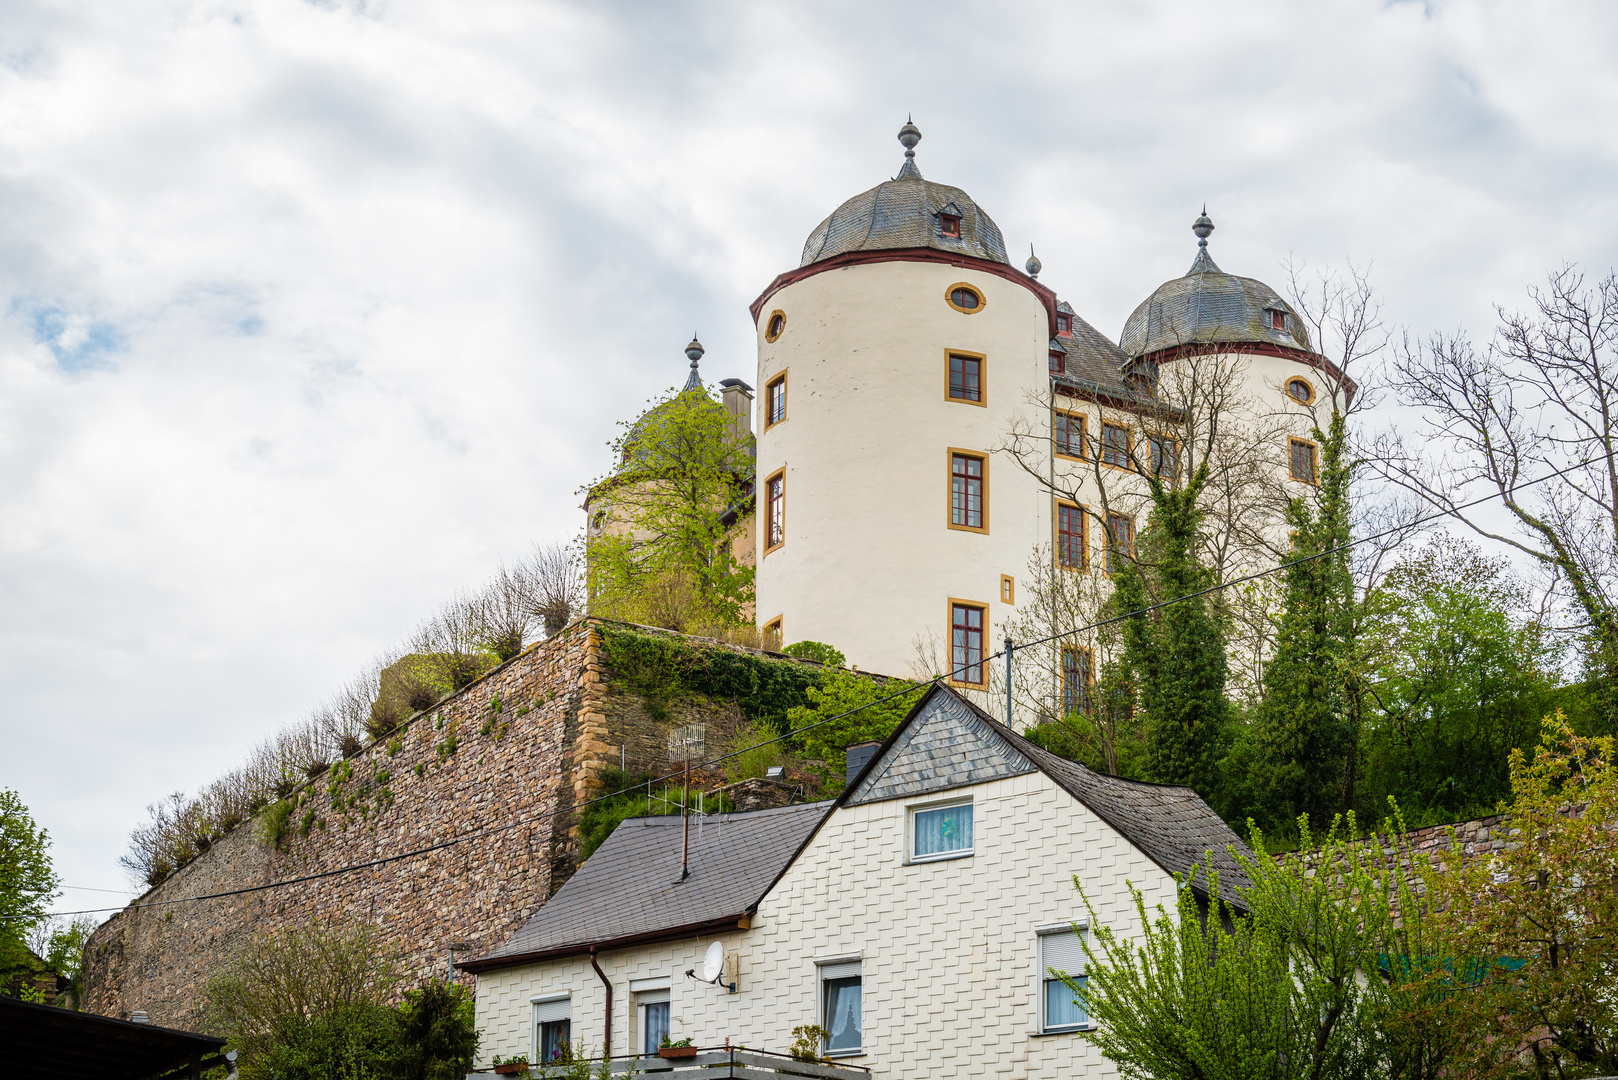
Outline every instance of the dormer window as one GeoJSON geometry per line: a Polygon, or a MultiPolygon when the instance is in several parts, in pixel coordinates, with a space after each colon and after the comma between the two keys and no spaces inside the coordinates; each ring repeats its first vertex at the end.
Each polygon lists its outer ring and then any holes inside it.
{"type": "Polygon", "coordinates": [[[941,234],[946,237],[959,238],[961,218],[959,214],[940,213],[940,224],[941,234]]]}
{"type": "Polygon", "coordinates": [[[1052,349],[1049,354],[1049,367],[1050,373],[1060,375],[1065,374],[1065,360],[1066,356],[1065,351],[1052,349]]]}
{"type": "Polygon", "coordinates": [[[1286,313],[1278,309],[1271,309],[1269,313],[1271,326],[1271,330],[1285,331],[1287,327],[1286,322],[1286,313]]]}
{"type": "Polygon", "coordinates": [[[1056,317],[1057,329],[1058,333],[1063,334],[1071,333],[1071,316],[1064,314],[1058,314],[1056,317]]]}

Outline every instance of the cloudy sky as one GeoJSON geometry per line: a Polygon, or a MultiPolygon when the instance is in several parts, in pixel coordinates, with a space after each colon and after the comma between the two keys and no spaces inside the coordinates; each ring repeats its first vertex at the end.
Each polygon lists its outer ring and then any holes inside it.
{"type": "MultiPolygon", "coordinates": [[[[1489,328],[1493,303],[1520,304],[1525,285],[1565,259],[1602,272],[1618,261],[1618,6],[1602,3],[1209,2],[1012,4],[561,3],[524,0],[7,0],[0,10],[0,787],[16,787],[54,837],[59,868],[71,886],[122,888],[116,860],[148,801],[204,783],[404,635],[418,618],[535,542],[569,538],[581,522],[576,489],[603,470],[614,423],[684,376],[683,346],[694,328],[708,346],[705,375],[753,377],[748,301],[798,258],[804,236],[842,200],[894,174],[902,159],[894,134],[909,112],[924,133],[917,160],[927,177],[966,188],[998,221],[1014,253],[1036,243],[1047,282],[1109,336],[1148,292],[1192,261],[1191,221],[1206,201],[1221,266],[1280,284],[1282,260],[1371,263],[1391,321],[1416,331],[1489,328]]],[[[62,909],[111,895],[68,892],[62,909]]]]}

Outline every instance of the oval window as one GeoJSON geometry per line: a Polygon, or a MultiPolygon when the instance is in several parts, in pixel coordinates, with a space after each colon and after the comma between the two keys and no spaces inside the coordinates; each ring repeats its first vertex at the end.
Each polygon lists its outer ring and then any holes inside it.
{"type": "Polygon", "coordinates": [[[1313,390],[1308,382],[1300,378],[1293,378],[1287,385],[1288,395],[1298,402],[1307,405],[1313,398],[1313,390]]]}
{"type": "Polygon", "coordinates": [[[771,342],[776,341],[784,331],[785,323],[785,317],[782,311],[777,310],[772,313],[767,323],[766,330],[766,341],[771,342]]]}
{"type": "Polygon", "coordinates": [[[947,294],[947,300],[950,306],[961,312],[972,313],[980,310],[983,305],[983,297],[977,290],[963,283],[951,286],[947,294]]]}

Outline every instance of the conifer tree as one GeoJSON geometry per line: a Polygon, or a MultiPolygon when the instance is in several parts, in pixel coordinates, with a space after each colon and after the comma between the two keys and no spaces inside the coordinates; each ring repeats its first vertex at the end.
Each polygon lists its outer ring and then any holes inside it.
{"type": "Polygon", "coordinates": [[[1357,734],[1350,715],[1358,693],[1350,658],[1354,596],[1349,550],[1349,483],[1351,464],[1345,461],[1347,442],[1345,418],[1334,410],[1329,432],[1312,431],[1320,447],[1319,487],[1315,498],[1301,497],[1291,500],[1287,515],[1294,545],[1285,575],[1275,653],[1264,670],[1263,696],[1255,715],[1256,735],[1265,769],[1260,781],[1263,815],[1271,827],[1287,827],[1303,812],[1320,824],[1345,805],[1345,773],[1357,734]]]}
{"type": "Polygon", "coordinates": [[[1147,757],[1151,780],[1187,784],[1207,798],[1213,794],[1229,714],[1225,694],[1228,672],[1223,625],[1207,596],[1193,596],[1214,584],[1214,574],[1198,559],[1198,538],[1203,516],[1197,501],[1208,481],[1209,467],[1206,457],[1186,485],[1175,489],[1158,474],[1147,475],[1153,505],[1137,556],[1131,556],[1117,537],[1109,537],[1109,558],[1116,585],[1113,602],[1118,613],[1125,614],[1123,660],[1138,691],[1138,706],[1146,713],[1147,757]],[[1176,601],[1149,613],[1145,608],[1162,601],[1176,601]]]}

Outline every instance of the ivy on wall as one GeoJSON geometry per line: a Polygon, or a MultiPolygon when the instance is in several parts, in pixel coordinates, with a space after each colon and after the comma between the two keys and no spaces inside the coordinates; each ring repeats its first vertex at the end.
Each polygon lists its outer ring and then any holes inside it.
{"type": "Polygon", "coordinates": [[[809,705],[808,689],[821,684],[822,673],[804,664],[761,657],[717,647],[695,645],[688,639],[640,632],[612,626],[601,627],[603,656],[615,682],[654,703],[688,695],[735,702],[747,717],[764,721],[784,733],[788,711],[809,705]]]}

